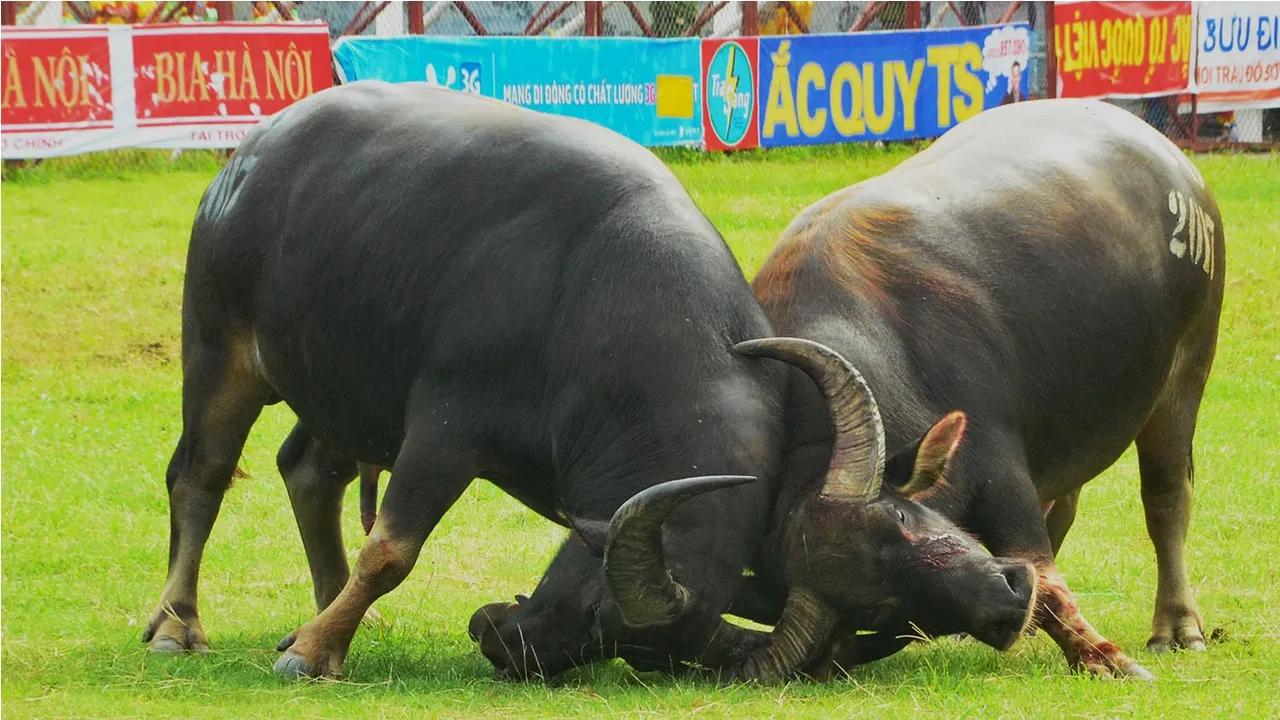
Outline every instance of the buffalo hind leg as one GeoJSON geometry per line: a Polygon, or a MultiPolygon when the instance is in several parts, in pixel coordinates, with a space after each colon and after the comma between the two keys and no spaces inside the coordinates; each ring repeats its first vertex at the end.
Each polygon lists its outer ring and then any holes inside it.
{"type": "Polygon", "coordinates": [[[1194,397],[1176,399],[1168,405],[1157,409],[1137,438],[1142,498],[1148,533],[1154,545],[1158,568],[1157,591],[1151,637],[1146,645],[1150,651],[1161,652],[1179,648],[1194,650],[1206,649],[1202,620],[1191,591],[1185,561],[1185,545],[1192,505],[1193,485],[1192,439],[1200,394],[1195,392],[1194,397]]]}
{"type": "Polygon", "coordinates": [[[192,340],[193,347],[184,350],[183,405],[183,430],[169,465],[166,478],[170,503],[170,542],[168,576],[159,602],[150,617],[142,638],[154,652],[206,651],[209,646],[197,612],[197,584],[203,551],[236,468],[247,435],[269,397],[269,391],[244,360],[243,346],[217,348],[192,340]]]}
{"type": "MultiPolygon", "coordinates": [[[[423,544],[440,519],[466,489],[478,470],[459,444],[445,442],[432,431],[410,430],[399,454],[374,527],[358,556],[351,577],[336,598],[317,616],[282,640],[278,647],[284,653],[275,664],[275,671],[289,678],[339,676],[352,639],[362,619],[374,601],[397,587],[407,576],[415,564],[423,544]]],[[[435,428],[449,424],[436,420],[435,428]]]]}
{"type": "Polygon", "coordinates": [[[341,526],[341,511],[346,488],[357,474],[357,462],[318,441],[298,423],[284,441],[277,455],[277,465],[284,480],[305,550],[313,582],[314,595],[318,611],[324,610],[337,596],[348,580],[349,570],[341,526]]]}

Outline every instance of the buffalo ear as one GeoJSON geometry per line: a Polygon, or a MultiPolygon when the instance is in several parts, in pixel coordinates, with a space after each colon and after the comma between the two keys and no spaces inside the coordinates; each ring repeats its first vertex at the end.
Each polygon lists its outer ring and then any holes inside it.
{"type": "Polygon", "coordinates": [[[937,487],[946,487],[950,464],[962,440],[967,423],[967,417],[963,411],[954,411],[941,418],[914,446],[914,457],[905,451],[895,456],[894,460],[900,463],[893,469],[902,473],[902,462],[908,459],[913,460],[909,480],[898,488],[899,493],[916,501],[922,500],[937,487]]]}
{"type": "Polygon", "coordinates": [[[558,513],[561,518],[574,536],[594,555],[603,558],[609,526],[609,522],[575,517],[561,508],[558,513]]]}

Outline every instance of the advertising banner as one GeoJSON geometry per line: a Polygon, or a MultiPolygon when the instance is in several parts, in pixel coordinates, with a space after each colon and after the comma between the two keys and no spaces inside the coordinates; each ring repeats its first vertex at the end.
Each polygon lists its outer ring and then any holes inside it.
{"type": "Polygon", "coordinates": [[[763,147],[934,137],[984,109],[1026,99],[1028,78],[1024,72],[1029,58],[1029,24],[1020,23],[991,27],[759,38],[759,140],[763,147]]]}
{"type": "Polygon", "coordinates": [[[40,157],[58,154],[66,138],[100,138],[109,133],[114,121],[113,70],[110,57],[109,28],[102,26],[60,28],[6,28],[0,60],[0,141],[3,158],[40,157]]]}
{"type": "Polygon", "coordinates": [[[132,29],[137,123],[141,127],[184,125],[250,125],[333,83],[326,26],[292,27],[285,25],[260,25],[237,28],[233,33],[217,26],[180,25],[166,27],[136,26],[132,29]]]}
{"type": "Polygon", "coordinates": [[[746,149],[759,146],[757,79],[759,44],[758,38],[736,38],[732,39],[706,39],[701,43],[702,87],[703,134],[706,150],[746,149]]]}
{"type": "Polygon", "coordinates": [[[1057,96],[1082,98],[1159,96],[1187,92],[1191,82],[1192,24],[1192,2],[1057,2],[1055,9],[1054,42],[1057,65],[1057,96]]]}
{"type": "Polygon", "coordinates": [[[1195,89],[1200,94],[1197,103],[1200,112],[1214,112],[1227,110],[1280,107],[1280,2],[1197,2],[1196,61],[1195,89]]]}
{"type": "Polygon", "coordinates": [[[133,26],[121,25],[6,29],[4,34],[0,126],[3,158],[41,158],[123,148],[233,148],[258,121],[333,83],[327,29],[323,23],[242,24],[238,23],[133,26]]]}
{"type": "Polygon", "coordinates": [[[402,36],[398,37],[345,37],[336,42],[333,53],[344,83],[371,78],[394,82],[425,82],[495,98],[535,110],[585,119],[609,128],[646,146],[702,144],[702,118],[698,39],[402,36]]]}

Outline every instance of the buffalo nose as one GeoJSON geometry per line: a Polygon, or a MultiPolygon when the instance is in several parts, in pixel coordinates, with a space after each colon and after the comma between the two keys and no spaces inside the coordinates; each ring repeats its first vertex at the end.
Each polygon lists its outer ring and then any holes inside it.
{"type": "Polygon", "coordinates": [[[1000,574],[1009,592],[1024,603],[1029,602],[1032,596],[1034,587],[1034,570],[1029,564],[1019,563],[1019,564],[1006,566],[1001,570],[1000,574]]]}

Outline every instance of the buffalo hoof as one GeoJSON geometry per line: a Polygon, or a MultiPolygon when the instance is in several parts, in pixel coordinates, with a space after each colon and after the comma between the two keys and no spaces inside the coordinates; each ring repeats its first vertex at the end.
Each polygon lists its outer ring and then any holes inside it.
{"type": "Polygon", "coordinates": [[[1198,617],[1191,616],[1174,623],[1170,623],[1167,629],[1157,630],[1147,642],[1147,648],[1149,652],[1160,654],[1175,650],[1204,651],[1206,647],[1205,638],[1201,629],[1201,624],[1198,617]]]}
{"type": "Polygon", "coordinates": [[[1141,666],[1134,662],[1133,664],[1120,670],[1117,674],[1122,677],[1147,682],[1155,681],[1154,675],[1141,666]]]}
{"type": "Polygon", "coordinates": [[[341,672],[342,660],[336,653],[326,652],[317,653],[309,652],[296,641],[299,633],[295,632],[284,638],[277,646],[277,650],[284,652],[274,665],[273,671],[290,681],[315,678],[337,678],[341,672]]]}
{"type": "Polygon", "coordinates": [[[1128,662],[1110,663],[1090,663],[1083,666],[1084,670],[1094,677],[1106,678],[1127,679],[1148,682],[1155,679],[1151,673],[1134,661],[1124,658],[1128,662]]]}
{"type": "Polygon", "coordinates": [[[291,681],[318,677],[315,667],[308,661],[300,655],[290,650],[285,652],[274,664],[274,672],[291,681]]]}
{"type": "Polygon", "coordinates": [[[151,627],[143,636],[143,641],[148,643],[148,649],[152,652],[166,654],[183,653],[187,652],[202,653],[208,652],[209,645],[198,620],[194,618],[184,620],[170,615],[151,623],[151,627]]]}
{"type": "Polygon", "coordinates": [[[1157,654],[1162,654],[1177,650],[1183,650],[1195,652],[1203,651],[1207,649],[1206,643],[1202,638],[1184,639],[1181,638],[1173,641],[1166,639],[1153,637],[1147,644],[1147,650],[1152,653],[1157,654]]]}

